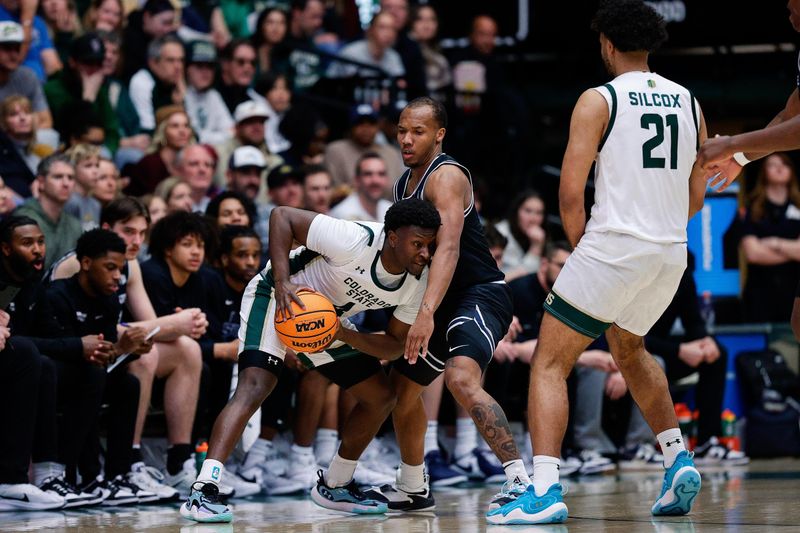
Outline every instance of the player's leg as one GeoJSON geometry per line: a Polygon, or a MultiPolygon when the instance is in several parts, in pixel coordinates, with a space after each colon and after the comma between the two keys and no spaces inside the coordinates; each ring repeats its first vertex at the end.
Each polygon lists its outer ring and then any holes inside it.
{"type": "Polygon", "coordinates": [[[387,502],[379,502],[370,498],[358,488],[354,478],[359,459],[395,405],[396,397],[377,359],[363,354],[317,367],[319,372],[351,394],[357,402],[342,426],[342,441],[326,472],[321,471],[316,485],[311,492],[311,499],[319,505],[329,509],[360,514],[379,514],[388,511],[387,502]]]}
{"type": "Polygon", "coordinates": [[[222,479],[224,463],[233,451],[249,420],[274,388],[283,365],[282,361],[276,357],[251,349],[240,354],[239,361],[239,377],[236,390],[233,396],[215,421],[209,442],[209,449],[189,498],[180,508],[182,516],[200,522],[228,522],[232,520],[232,514],[228,507],[218,501],[219,490],[218,486],[222,479]]]}
{"type": "Polygon", "coordinates": [[[395,484],[374,487],[364,493],[370,498],[387,504],[392,510],[401,511],[429,510],[434,508],[435,502],[431,494],[428,477],[425,473],[424,454],[424,440],[427,424],[427,419],[421,395],[426,385],[430,383],[441,373],[442,369],[431,366],[431,362],[426,360],[418,360],[415,365],[409,365],[405,359],[396,360],[389,376],[391,387],[396,397],[396,404],[392,414],[393,423],[401,457],[395,484]]]}
{"type": "Polygon", "coordinates": [[[567,428],[569,411],[568,402],[567,378],[579,356],[594,338],[580,333],[549,313],[544,313],[538,340],[531,364],[528,403],[528,421],[535,455],[533,482],[522,496],[488,513],[487,520],[492,523],[505,524],[529,524],[563,522],[567,517],[567,509],[562,499],[562,491],[559,479],[561,444],[567,428]]]}
{"type": "Polygon", "coordinates": [[[612,354],[626,381],[632,395],[648,424],[656,435],[662,450],[666,472],[661,494],[651,510],[654,515],[679,515],[688,513],[696,496],[700,490],[701,480],[692,460],[692,454],[686,451],[669,392],[667,378],[661,367],[651,355],[646,352],[642,338],[663,313],[673,299],[685,270],[687,253],[685,244],[659,245],[643,259],[642,270],[653,273],[649,282],[638,290],[626,307],[621,310],[607,336],[612,354]]]}
{"type": "Polygon", "coordinates": [[[669,391],[666,375],[655,359],[645,350],[642,337],[625,330],[615,324],[609,331],[607,336],[611,352],[627,384],[633,398],[639,407],[646,421],[659,440],[664,456],[664,463],[667,470],[661,494],[652,509],[654,515],[683,515],[690,511],[694,499],[699,492],[701,484],[700,476],[694,466],[691,454],[686,451],[669,391]]]}

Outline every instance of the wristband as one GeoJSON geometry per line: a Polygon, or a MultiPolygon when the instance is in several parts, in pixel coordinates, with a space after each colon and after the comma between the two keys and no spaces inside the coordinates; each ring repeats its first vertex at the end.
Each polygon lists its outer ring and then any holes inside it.
{"type": "Polygon", "coordinates": [[[737,152],[733,154],[733,158],[739,165],[743,167],[751,161],[745,156],[743,152],[737,152]]]}

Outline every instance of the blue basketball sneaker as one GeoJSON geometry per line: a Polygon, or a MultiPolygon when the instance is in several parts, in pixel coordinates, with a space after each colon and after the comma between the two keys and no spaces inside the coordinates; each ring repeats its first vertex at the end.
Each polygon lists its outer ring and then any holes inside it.
{"type": "Polygon", "coordinates": [[[489,511],[486,516],[488,522],[494,524],[508,525],[523,524],[549,524],[562,523],[567,520],[568,510],[563,501],[561,485],[557,483],[552,485],[544,495],[537,497],[532,484],[528,486],[523,494],[517,498],[496,509],[489,511]]]}
{"type": "Polygon", "coordinates": [[[361,491],[353,480],[347,485],[340,487],[328,487],[325,481],[322,470],[317,470],[318,480],[315,486],[311,490],[310,494],[312,501],[321,507],[337,511],[358,514],[382,514],[387,512],[388,508],[387,504],[369,498],[361,491]]]}
{"type": "Polygon", "coordinates": [[[210,523],[222,523],[231,522],[233,517],[231,510],[225,504],[219,503],[219,490],[216,484],[209,483],[196,482],[192,484],[191,491],[189,498],[180,508],[180,514],[186,518],[197,522],[210,523]]]}
{"type": "Polygon", "coordinates": [[[492,499],[489,506],[489,511],[499,508],[517,499],[525,493],[527,486],[520,481],[518,477],[511,481],[506,481],[502,486],[500,491],[492,499]]]}
{"type": "Polygon", "coordinates": [[[666,470],[661,494],[651,509],[652,514],[656,516],[671,515],[684,515],[689,513],[693,502],[701,487],[701,477],[694,465],[692,453],[684,450],[679,453],[671,467],[666,470]]]}

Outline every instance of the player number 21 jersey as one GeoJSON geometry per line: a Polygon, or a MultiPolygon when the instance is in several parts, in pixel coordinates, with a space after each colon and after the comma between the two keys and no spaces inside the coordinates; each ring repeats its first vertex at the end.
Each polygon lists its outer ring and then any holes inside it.
{"type": "Polygon", "coordinates": [[[606,100],[609,107],[609,121],[598,151],[595,170],[595,200],[586,231],[611,231],[628,234],[652,242],[685,242],[689,207],[689,179],[699,145],[699,129],[700,109],[692,94],[685,88],[655,73],[637,71],[624,73],[605,85],[595,88],[606,100]]]}

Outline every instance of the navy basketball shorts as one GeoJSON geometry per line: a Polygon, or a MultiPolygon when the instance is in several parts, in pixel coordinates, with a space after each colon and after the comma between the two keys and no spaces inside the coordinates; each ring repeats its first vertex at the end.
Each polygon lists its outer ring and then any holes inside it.
{"type": "Polygon", "coordinates": [[[488,365],[499,342],[506,334],[512,318],[513,306],[510,287],[504,282],[482,284],[470,287],[455,294],[447,294],[434,316],[434,331],[429,342],[427,356],[418,358],[416,363],[412,365],[402,358],[395,361],[392,366],[404,376],[421,385],[427,386],[444,371],[446,359],[456,356],[464,356],[475,360],[483,371],[488,365]]]}

